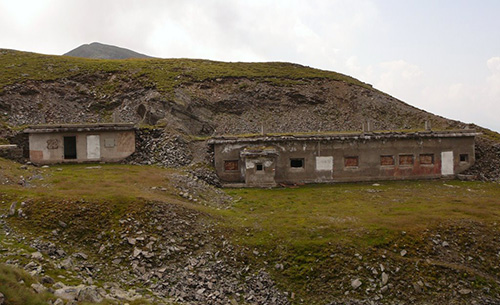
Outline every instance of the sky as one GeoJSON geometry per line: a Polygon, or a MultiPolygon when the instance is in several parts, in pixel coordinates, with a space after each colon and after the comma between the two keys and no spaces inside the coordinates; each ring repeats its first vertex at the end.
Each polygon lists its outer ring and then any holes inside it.
{"type": "Polygon", "coordinates": [[[61,55],[83,44],[98,42],[119,46],[152,56],[164,58],[197,58],[226,61],[260,62],[273,61],[291,62],[350,75],[407,103],[435,114],[500,131],[500,1],[492,0],[245,0],[0,0],[0,48],[4,48],[48,54],[61,55]]]}

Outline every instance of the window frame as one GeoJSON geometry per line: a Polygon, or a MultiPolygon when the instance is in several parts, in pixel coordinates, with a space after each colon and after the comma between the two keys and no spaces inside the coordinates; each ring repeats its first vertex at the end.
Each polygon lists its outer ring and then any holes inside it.
{"type": "Polygon", "coordinates": [[[435,157],[433,153],[421,153],[423,154],[419,154],[419,164],[423,166],[434,166],[435,164],[435,157]],[[422,163],[422,157],[426,157],[424,156],[430,156],[431,158],[431,163],[422,163]]]}
{"type": "Polygon", "coordinates": [[[241,169],[240,168],[239,160],[224,160],[223,163],[224,172],[237,172],[241,169]],[[231,163],[236,164],[236,169],[228,169],[227,164],[228,164],[231,163]]]}
{"type": "Polygon", "coordinates": [[[462,163],[469,163],[469,154],[467,153],[463,153],[465,154],[459,154],[459,162],[462,163]],[[462,160],[463,157],[465,157],[465,160],[462,160]]]}
{"type": "Polygon", "coordinates": [[[344,156],[344,168],[351,169],[359,168],[359,156],[344,156]],[[356,161],[356,165],[348,165],[348,160],[353,160],[355,159],[356,161]]]}
{"type": "Polygon", "coordinates": [[[380,166],[383,167],[394,167],[396,163],[395,156],[393,155],[380,155],[380,166]],[[384,158],[391,158],[392,162],[392,164],[383,164],[383,162],[382,162],[384,158]]]}
{"type": "Polygon", "coordinates": [[[306,168],[305,167],[305,158],[290,158],[289,161],[290,169],[294,170],[298,170],[306,168]],[[293,166],[293,162],[299,161],[301,162],[301,166],[293,166]]]}
{"type": "Polygon", "coordinates": [[[415,164],[415,155],[413,154],[406,153],[404,154],[399,154],[398,157],[398,165],[401,167],[413,167],[415,164]],[[402,159],[403,160],[407,158],[405,157],[411,157],[412,163],[402,163],[402,159]],[[403,156],[403,159],[402,158],[403,156]]]}

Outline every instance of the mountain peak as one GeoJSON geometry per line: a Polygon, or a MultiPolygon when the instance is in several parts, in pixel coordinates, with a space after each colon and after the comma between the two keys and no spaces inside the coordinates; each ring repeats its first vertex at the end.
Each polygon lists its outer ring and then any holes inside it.
{"type": "Polygon", "coordinates": [[[145,55],[128,49],[115,46],[111,45],[104,44],[97,42],[93,42],[89,44],[84,44],[62,55],[67,56],[100,59],[118,59],[141,58],[152,58],[151,56],[145,55]]]}

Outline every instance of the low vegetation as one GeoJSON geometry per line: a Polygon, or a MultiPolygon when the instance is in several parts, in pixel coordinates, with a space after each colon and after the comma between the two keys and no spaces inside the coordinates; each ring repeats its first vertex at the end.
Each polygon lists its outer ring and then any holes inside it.
{"type": "MultiPolygon", "coordinates": [[[[237,78],[242,77],[261,79],[277,85],[285,85],[308,78],[324,78],[344,81],[348,83],[367,88],[371,88],[371,86],[351,77],[338,73],[316,69],[295,64],[278,62],[262,63],[223,62],[195,59],[143,59],[107,60],[45,55],[11,50],[0,49],[0,66],[3,72],[0,77],[0,89],[7,85],[18,83],[28,80],[52,81],[53,80],[72,77],[84,74],[103,73],[115,73],[122,74],[126,77],[136,77],[142,81],[144,86],[155,87],[164,92],[172,92],[175,87],[181,84],[195,81],[214,80],[227,77],[237,78]]],[[[113,91],[113,83],[103,88],[104,92],[109,93],[113,91]]]]}

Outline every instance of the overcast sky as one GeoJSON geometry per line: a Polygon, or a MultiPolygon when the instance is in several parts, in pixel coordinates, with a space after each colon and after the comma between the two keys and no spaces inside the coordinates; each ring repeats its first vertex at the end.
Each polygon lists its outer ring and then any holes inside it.
{"type": "Polygon", "coordinates": [[[286,61],[347,74],[371,84],[375,87],[412,105],[445,117],[478,124],[500,132],[500,0],[303,0],[141,0],[0,0],[0,48],[4,48],[60,55],[86,43],[99,42],[127,48],[148,55],[165,58],[180,57],[232,61],[286,61]]]}

